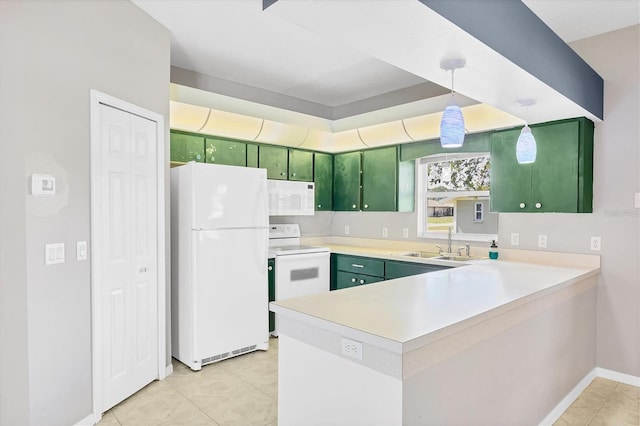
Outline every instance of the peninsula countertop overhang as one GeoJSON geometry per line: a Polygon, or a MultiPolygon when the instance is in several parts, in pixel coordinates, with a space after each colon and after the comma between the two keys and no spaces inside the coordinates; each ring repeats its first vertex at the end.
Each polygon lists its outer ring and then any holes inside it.
{"type": "Polygon", "coordinates": [[[577,266],[554,266],[512,261],[481,260],[459,267],[310,296],[270,303],[270,309],[280,315],[366,342],[396,353],[405,353],[490,318],[580,282],[599,273],[599,261],[592,264],[586,262],[577,266]]]}

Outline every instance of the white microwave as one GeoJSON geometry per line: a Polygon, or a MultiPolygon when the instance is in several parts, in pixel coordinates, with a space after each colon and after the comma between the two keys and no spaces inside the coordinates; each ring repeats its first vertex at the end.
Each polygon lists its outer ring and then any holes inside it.
{"type": "Polygon", "coordinates": [[[267,187],[269,203],[269,216],[314,215],[315,199],[314,182],[287,181],[283,180],[273,180],[269,179],[267,182],[267,187]]]}

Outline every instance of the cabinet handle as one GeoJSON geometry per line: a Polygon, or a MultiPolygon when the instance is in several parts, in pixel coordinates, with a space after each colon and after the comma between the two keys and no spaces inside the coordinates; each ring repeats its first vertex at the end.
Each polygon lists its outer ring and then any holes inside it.
{"type": "Polygon", "coordinates": [[[296,175],[296,173],[292,173],[292,176],[295,177],[296,175]]]}
{"type": "Polygon", "coordinates": [[[317,207],[320,208],[323,206],[320,204],[319,203],[317,207]]]}
{"type": "Polygon", "coordinates": [[[520,203],[519,206],[521,209],[526,207],[526,204],[524,203],[520,203]]]}
{"type": "Polygon", "coordinates": [[[285,173],[283,172],[281,172],[281,176],[285,176],[285,173]]]}
{"type": "Polygon", "coordinates": [[[542,205],[541,206],[541,202],[540,204],[539,202],[535,204],[535,207],[538,209],[540,209],[542,205]]]}
{"type": "Polygon", "coordinates": [[[356,204],[353,204],[352,207],[354,210],[356,208],[356,204]]]}
{"type": "Polygon", "coordinates": [[[357,281],[356,278],[352,278],[351,281],[351,282],[355,283],[357,281]]]}
{"type": "Polygon", "coordinates": [[[273,267],[272,266],[268,266],[268,270],[271,271],[273,270],[273,267]]]}
{"type": "Polygon", "coordinates": [[[368,204],[365,204],[364,207],[366,209],[369,207],[368,204]]]}
{"type": "Polygon", "coordinates": [[[197,154],[196,157],[197,160],[200,160],[201,159],[201,155],[199,154],[197,154]]]}
{"type": "Polygon", "coordinates": [[[364,265],[357,264],[353,264],[350,266],[360,268],[364,268],[364,265]]]}
{"type": "Polygon", "coordinates": [[[364,284],[365,282],[365,280],[361,279],[360,282],[360,284],[364,284]]]}

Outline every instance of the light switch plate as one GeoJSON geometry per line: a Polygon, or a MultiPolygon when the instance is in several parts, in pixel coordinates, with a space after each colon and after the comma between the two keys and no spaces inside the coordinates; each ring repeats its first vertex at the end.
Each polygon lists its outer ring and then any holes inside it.
{"type": "Polygon", "coordinates": [[[350,233],[350,227],[347,225],[345,225],[344,228],[344,235],[349,235],[350,233]]]}
{"type": "Polygon", "coordinates": [[[519,246],[519,233],[511,233],[511,245],[514,246],[519,246]]]}
{"type": "Polygon", "coordinates": [[[65,262],[65,250],[64,243],[55,243],[51,244],[45,244],[45,265],[50,265],[57,264],[65,262]]]}
{"type": "Polygon", "coordinates": [[[384,227],[382,229],[382,237],[388,237],[388,228],[384,227]]]}
{"type": "Polygon", "coordinates": [[[403,238],[408,238],[409,236],[409,229],[407,228],[403,228],[403,238]]]}
{"type": "Polygon", "coordinates": [[[76,248],[77,260],[79,261],[86,260],[87,258],[87,242],[85,241],[78,241],[77,244],[76,248]]]}

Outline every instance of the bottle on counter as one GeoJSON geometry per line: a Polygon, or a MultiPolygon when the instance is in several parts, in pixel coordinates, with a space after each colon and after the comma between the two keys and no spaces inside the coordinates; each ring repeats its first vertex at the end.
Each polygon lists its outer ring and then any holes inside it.
{"type": "Polygon", "coordinates": [[[495,241],[496,240],[492,240],[492,243],[489,250],[489,258],[492,259],[497,259],[498,257],[498,247],[495,241]]]}

